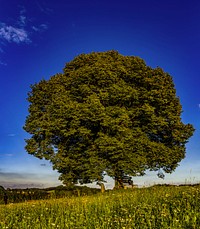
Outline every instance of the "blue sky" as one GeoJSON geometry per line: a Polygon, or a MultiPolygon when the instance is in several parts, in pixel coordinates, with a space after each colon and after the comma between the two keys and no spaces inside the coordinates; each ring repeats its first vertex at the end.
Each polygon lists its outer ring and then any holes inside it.
{"type": "MultiPolygon", "coordinates": [[[[30,89],[30,85],[38,82],[43,78],[47,79],[51,76],[62,71],[66,62],[70,61],[78,54],[96,51],[117,50],[124,55],[138,56],[144,59],[147,64],[152,67],[161,67],[173,77],[174,83],[183,108],[182,118],[184,123],[192,123],[196,130],[194,135],[187,145],[186,157],[174,173],[166,176],[165,180],[160,180],[155,173],[149,173],[145,176],[140,178],[134,178],[135,184],[146,185],[157,183],[173,183],[200,182],[200,92],[199,88],[200,80],[200,70],[199,66],[200,54],[200,2],[196,0],[191,1],[181,0],[142,0],[138,1],[134,0],[106,0],[35,0],[31,1],[21,0],[0,0],[0,96],[1,111],[0,116],[0,185],[7,187],[46,187],[60,184],[57,173],[53,171],[50,164],[27,154],[24,149],[25,144],[24,139],[29,136],[22,130],[28,111],[27,94],[30,89]]],[[[106,187],[112,187],[112,182],[109,178],[106,187]]]]}

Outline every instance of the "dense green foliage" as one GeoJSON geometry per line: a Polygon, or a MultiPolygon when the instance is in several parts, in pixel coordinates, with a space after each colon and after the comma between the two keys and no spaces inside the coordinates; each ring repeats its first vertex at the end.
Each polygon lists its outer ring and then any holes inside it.
{"type": "Polygon", "coordinates": [[[98,195],[86,197],[57,199],[42,201],[33,201],[28,203],[8,205],[0,207],[0,228],[4,228],[11,229],[15,228],[26,229],[37,229],[41,228],[50,229],[54,228],[67,229],[75,228],[80,229],[130,229],[156,229],[160,228],[165,229],[177,229],[200,228],[200,191],[199,187],[154,187],[150,188],[147,188],[108,192],[103,195],[98,195]]]}
{"type": "Polygon", "coordinates": [[[181,114],[182,110],[179,99],[176,95],[174,84],[171,76],[160,68],[151,69],[142,59],[132,56],[123,56],[114,50],[100,53],[83,54],[66,64],[63,73],[53,76],[48,80],[43,80],[32,86],[28,98],[30,104],[29,113],[24,128],[31,136],[26,142],[26,149],[28,153],[40,158],[50,160],[54,168],[61,174],[60,179],[67,183],[87,183],[95,181],[102,181],[106,173],[115,179],[120,187],[124,176],[130,176],[143,175],[147,169],[157,171],[162,178],[163,172],[169,173],[175,170],[178,164],[185,156],[185,145],[194,130],[191,124],[184,125],[181,120],[181,114]]]}

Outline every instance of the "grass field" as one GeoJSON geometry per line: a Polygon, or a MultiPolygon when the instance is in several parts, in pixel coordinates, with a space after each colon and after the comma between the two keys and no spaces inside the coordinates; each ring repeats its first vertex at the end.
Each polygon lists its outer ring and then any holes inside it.
{"type": "Polygon", "coordinates": [[[49,229],[51,228],[74,229],[78,228],[83,229],[99,229],[101,228],[108,229],[112,228],[127,229],[139,228],[144,229],[163,229],[178,228],[185,229],[200,228],[200,186],[182,186],[178,187],[174,186],[155,186],[150,188],[135,189],[131,190],[111,191],[102,194],[98,194],[91,196],[79,197],[34,201],[23,203],[4,205],[0,205],[0,228],[19,229],[26,229],[30,228],[37,229],[49,229]]]}

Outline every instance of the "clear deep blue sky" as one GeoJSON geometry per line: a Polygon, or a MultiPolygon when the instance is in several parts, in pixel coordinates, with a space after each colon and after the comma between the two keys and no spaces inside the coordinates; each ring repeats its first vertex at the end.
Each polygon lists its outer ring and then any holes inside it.
{"type": "MultiPolygon", "coordinates": [[[[186,157],[172,175],[167,175],[164,181],[157,178],[155,173],[149,173],[141,178],[134,178],[135,184],[144,185],[161,182],[171,183],[200,182],[200,92],[199,88],[200,80],[200,0],[190,0],[120,0],[34,0],[30,1],[22,0],[0,0],[0,120],[0,185],[7,187],[27,187],[34,186],[43,187],[61,184],[57,181],[58,175],[51,167],[48,162],[42,161],[27,154],[24,148],[25,144],[24,139],[29,136],[22,130],[28,111],[27,94],[30,89],[30,85],[38,82],[43,78],[47,79],[51,76],[62,71],[66,62],[70,61],[78,54],[96,51],[117,50],[124,55],[138,56],[144,59],[147,64],[152,67],[161,67],[173,77],[174,83],[183,108],[182,122],[193,124],[196,130],[194,135],[187,145],[186,157]]],[[[112,183],[109,178],[107,187],[111,187],[112,183]]]]}

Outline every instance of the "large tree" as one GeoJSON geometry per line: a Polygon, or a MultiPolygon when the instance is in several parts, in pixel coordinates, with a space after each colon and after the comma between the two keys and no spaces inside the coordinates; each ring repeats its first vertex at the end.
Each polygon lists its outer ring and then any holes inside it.
{"type": "Polygon", "coordinates": [[[115,51],[95,52],[89,54],[83,54],[78,56],[72,61],[66,64],[63,73],[53,76],[48,80],[42,80],[38,83],[31,86],[31,90],[28,95],[29,111],[24,128],[30,135],[30,138],[26,140],[26,148],[27,152],[41,159],[48,159],[52,164],[54,169],[60,173],[60,179],[65,183],[78,183],[101,182],[106,174],[114,178],[118,186],[123,186],[123,177],[142,175],[148,170],[157,171],[162,176],[163,172],[170,173],[175,170],[179,163],[185,156],[185,146],[188,140],[192,135],[194,130],[191,124],[184,124],[181,120],[182,107],[176,93],[172,77],[160,68],[151,69],[142,59],[132,56],[124,56],[115,51]]]}

